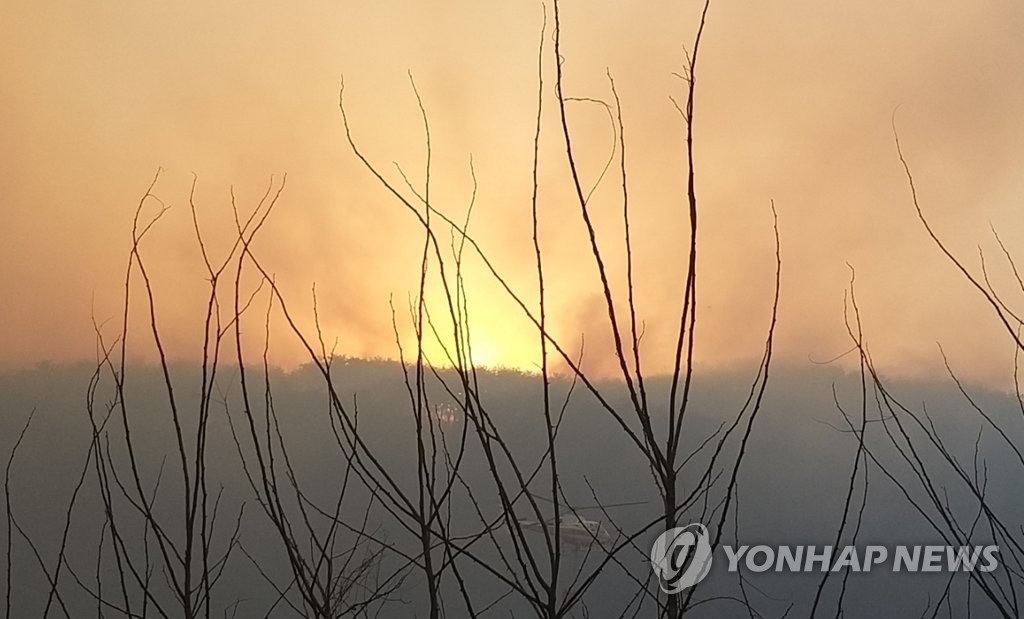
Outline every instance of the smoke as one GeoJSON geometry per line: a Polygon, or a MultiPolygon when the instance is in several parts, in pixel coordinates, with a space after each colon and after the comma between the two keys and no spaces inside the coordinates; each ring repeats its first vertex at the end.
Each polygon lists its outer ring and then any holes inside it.
{"type": "MultiPolygon", "coordinates": [[[[396,356],[388,298],[397,299],[401,337],[408,340],[411,328],[402,305],[417,281],[422,233],[406,210],[375,182],[348,150],[336,105],[342,74],[354,136],[371,160],[401,188],[396,162],[420,190],[426,182],[424,132],[408,75],[413,75],[430,119],[432,203],[461,218],[471,198],[470,155],[478,184],[472,231],[504,274],[528,298],[536,298],[529,215],[541,5],[489,6],[464,2],[439,9],[386,1],[369,4],[314,2],[300,7],[219,2],[212,5],[52,4],[45,13],[30,4],[6,3],[0,10],[0,113],[1,279],[4,283],[1,366],[91,357],[94,346],[90,316],[117,321],[134,207],[158,166],[166,169],[156,192],[172,206],[144,248],[160,289],[161,323],[176,357],[195,355],[205,283],[186,204],[193,171],[199,178],[199,212],[212,246],[226,251],[231,239],[230,186],[243,209],[253,207],[272,176],[288,172],[287,190],[257,249],[308,326],[315,282],[325,337],[347,355],[396,356]]],[[[925,208],[936,229],[977,272],[977,245],[983,245],[997,286],[1015,284],[988,229],[991,222],[1011,249],[1024,239],[1017,211],[1024,188],[1016,169],[1022,137],[1024,9],[1015,3],[862,3],[843,7],[804,2],[784,6],[712,4],[700,58],[696,115],[698,196],[701,201],[697,354],[702,363],[725,366],[759,354],[768,320],[774,256],[769,200],[778,206],[784,265],[778,352],[789,359],[828,358],[850,347],[843,322],[843,302],[853,266],[866,334],[880,366],[916,376],[941,370],[936,341],[974,378],[1002,384],[1011,350],[984,304],[929,242],[915,216],[889,124],[893,113],[925,208]]],[[[652,370],[669,370],[677,325],[686,237],[683,125],[667,97],[684,93],[676,77],[696,22],[697,5],[564,2],[561,6],[566,94],[611,100],[605,68],[613,74],[624,105],[638,307],[652,370]]],[[[607,320],[587,237],[567,179],[564,149],[554,105],[549,6],[539,201],[552,322],[569,349],[585,333],[588,368],[614,374],[607,320]]],[[[515,309],[498,286],[477,284],[475,320],[498,362],[533,369],[538,354],[501,329],[515,309]]],[[[590,202],[620,312],[625,312],[620,182],[614,165],[590,202]]],[[[599,177],[612,141],[606,114],[595,106],[571,105],[570,118],[587,187],[599,177]]],[[[274,360],[287,366],[303,359],[282,337],[274,360]]],[[[470,261],[474,283],[488,279],[482,263],[470,261]]]]}

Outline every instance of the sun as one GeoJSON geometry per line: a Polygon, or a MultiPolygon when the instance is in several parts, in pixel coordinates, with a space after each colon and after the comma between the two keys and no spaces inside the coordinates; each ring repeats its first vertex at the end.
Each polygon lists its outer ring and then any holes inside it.
{"type": "Polygon", "coordinates": [[[485,367],[492,368],[501,365],[508,365],[507,361],[502,358],[502,353],[501,348],[492,341],[486,339],[480,338],[479,341],[474,340],[471,344],[470,357],[471,364],[476,367],[485,367]]]}
{"type": "MultiPolygon", "coordinates": [[[[459,356],[450,334],[438,329],[423,339],[423,347],[427,360],[436,367],[452,367],[460,355],[464,362],[477,368],[506,369],[529,373],[540,372],[540,345],[535,332],[527,325],[503,312],[495,311],[477,311],[478,319],[461,325],[461,335],[469,339],[459,356]]],[[[406,352],[415,350],[414,333],[408,333],[409,342],[405,348],[406,352]]]]}

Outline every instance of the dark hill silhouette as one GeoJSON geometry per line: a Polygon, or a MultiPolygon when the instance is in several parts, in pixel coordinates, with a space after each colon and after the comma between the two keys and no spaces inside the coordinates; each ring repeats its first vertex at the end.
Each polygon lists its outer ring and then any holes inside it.
{"type": "MultiPolygon", "coordinates": [[[[836,531],[856,444],[833,403],[833,384],[841,402],[856,410],[860,378],[834,367],[777,367],[739,481],[739,539],[744,544],[830,544],[836,531]]],[[[52,563],[60,543],[66,507],[81,474],[91,436],[85,406],[90,364],[41,366],[0,375],[0,452],[5,462],[30,411],[36,413],[13,464],[9,489],[15,517],[46,563],[52,563]]],[[[245,503],[240,541],[252,560],[237,552],[217,587],[215,608],[227,608],[240,599],[237,617],[262,616],[277,597],[252,562],[283,585],[289,581],[279,542],[271,533],[267,520],[254,503],[226,420],[238,412],[236,374],[226,365],[219,374],[228,411],[216,410],[212,415],[208,461],[211,488],[223,488],[223,518],[233,521],[245,503]]],[[[602,503],[653,501],[657,496],[644,462],[607,415],[581,389],[571,398],[559,436],[561,473],[567,500],[578,505],[595,503],[589,484],[602,503]]],[[[328,499],[337,488],[344,461],[331,434],[322,382],[313,368],[271,372],[275,406],[295,473],[311,497],[328,499]]],[[[361,431],[399,483],[412,483],[415,474],[414,441],[407,397],[401,385],[401,366],[388,360],[338,359],[333,370],[343,397],[357,398],[361,431]]],[[[127,368],[127,395],[143,477],[152,484],[164,462],[160,496],[174,496],[172,429],[158,367],[136,366],[127,368]]],[[[517,371],[480,371],[481,391],[503,437],[524,462],[536,462],[545,447],[538,378],[517,371]]],[[[947,575],[852,574],[847,583],[846,616],[916,616],[942,592],[947,575]]],[[[66,557],[76,576],[64,575],[61,586],[72,617],[94,616],[97,604],[74,580],[95,581],[96,548],[103,522],[94,476],[89,472],[75,508],[66,557]]],[[[903,380],[889,385],[907,403],[927,402],[930,415],[957,456],[970,463],[981,420],[947,380],[903,380]]],[[[874,467],[860,540],[864,543],[942,543],[894,486],[874,467]]],[[[740,367],[735,371],[700,372],[688,427],[695,437],[705,437],[740,407],[751,373],[740,367]]],[[[14,531],[12,554],[12,617],[40,616],[49,587],[30,546],[14,531]]],[[[980,453],[987,461],[989,500],[995,509],[1024,521],[1024,500],[1011,463],[991,432],[985,432],[980,453]]],[[[781,614],[792,601],[791,617],[804,615],[818,575],[767,574],[754,576],[758,606],[781,614]]],[[[624,570],[643,580],[651,573],[645,557],[633,552],[625,554],[622,565],[608,568],[586,599],[593,616],[606,616],[593,609],[621,607],[633,587],[624,570]]],[[[989,414],[1008,423],[1019,415],[1014,398],[977,387],[971,393],[989,414]]],[[[194,405],[199,368],[181,363],[172,366],[186,423],[194,405]]],[[[414,616],[419,582],[410,577],[398,587],[382,616],[414,616]]],[[[654,503],[613,510],[616,523],[628,529],[658,515],[654,503]]],[[[703,596],[737,594],[735,578],[717,561],[703,596]]],[[[375,513],[373,525],[401,548],[411,540],[383,514],[375,513]]],[[[468,585],[485,598],[504,590],[484,573],[470,572],[468,585]]],[[[486,481],[478,448],[469,448],[464,474],[467,482],[486,481]]],[[[697,606],[693,616],[719,617],[747,611],[724,602],[697,606]]],[[[606,383],[613,405],[628,405],[624,388],[606,383]]],[[[649,385],[653,402],[667,398],[667,382],[655,380],[649,385]]],[[[350,518],[365,504],[366,490],[353,488],[350,518]]],[[[467,504],[455,509],[453,523],[474,521],[467,504]]],[[[974,597],[975,616],[987,616],[992,610],[979,595],[974,597]]],[[[173,500],[157,499],[155,510],[169,513],[180,508],[173,500]]],[[[560,402],[569,388],[568,380],[557,380],[552,394],[560,402]]],[[[516,613],[527,610],[511,597],[497,606],[516,613]]],[[[873,447],[882,461],[895,461],[878,440],[873,447]]],[[[111,397],[110,384],[103,384],[95,401],[102,403],[111,397]]],[[[1018,444],[1024,443],[1019,424],[1006,423],[1018,444]]],[[[443,408],[449,395],[434,391],[434,404],[443,408]]],[[[483,496],[480,508],[493,514],[496,505],[483,496]]],[[[569,557],[568,562],[593,560],[580,553],[569,557]]],[[[653,536],[645,535],[638,545],[647,550],[653,536]]],[[[281,606],[271,616],[295,616],[281,606]]],[[[970,503],[953,494],[952,503],[963,502],[966,516],[970,503]]],[[[457,596],[455,586],[448,582],[445,595],[457,596]]],[[[870,424],[868,441],[882,429],[870,424]]]]}

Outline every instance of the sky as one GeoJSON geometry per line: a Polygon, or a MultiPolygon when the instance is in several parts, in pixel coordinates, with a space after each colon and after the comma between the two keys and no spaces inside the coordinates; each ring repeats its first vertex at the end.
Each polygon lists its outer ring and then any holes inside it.
{"type": "MultiPolygon", "coordinates": [[[[326,339],[345,355],[397,357],[393,317],[407,355],[412,331],[407,299],[417,288],[423,230],[354,156],[346,139],[337,102],[342,79],[353,137],[368,158],[401,187],[396,163],[421,190],[425,179],[425,140],[410,74],[423,101],[431,128],[431,202],[460,221],[478,182],[470,230],[504,278],[530,302],[537,297],[530,224],[531,171],[540,42],[545,21],[539,181],[540,224],[552,332],[573,351],[585,341],[585,367],[596,373],[614,374],[602,297],[578,206],[573,203],[554,92],[550,2],[351,2],[347,1],[163,3],[7,0],[0,13],[0,369],[94,358],[94,319],[109,339],[118,333],[134,210],[158,168],[163,169],[154,191],[170,207],[141,248],[154,283],[159,325],[172,358],[197,358],[207,286],[187,200],[196,177],[196,210],[212,254],[224,255],[232,241],[231,189],[244,212],[287,173],[282,197],[255,247],[305,329],[312,329],[312,286],[326,339]]],[[[1005,386],[1012,373],[1013,350],[987,305],[940,254],[918,223],[892,135],[893,112],[923,207],[938,234],[977,273],[979,247],[1008,304],[1020,308],[1021,296],[991,234],[994,227],[1011,251],[1024,245],[1022,151],[1024,124],[1024,5],[1013,1],[799,2],[712,2],[700,54],[695,112],[695,155],[700,218],[697,359],[706,366],[725,367],[759,357],[770,314],[774,261],[771,202],[777,207],[783,264],[776,358],[797,364],[830,359],[850,348],[843,307],[853,269],[866,339],[879,366],[891,373],[921,377],[941,371],[940,342],[957,371],[970,379],[1005,386]]],[[[654,372],[668,370],[678,321],[686,238],[684,126],[669,98],[686,96],[678,77],[701,10],[695,2],[566,0],[560,4],[565,95],[610,100],[609,72],[622,101],[639,317],[645,323],[645,365],[654,372]]],[[[477,258],[465,264],[474,352],[479,363],[536,369],[537,336],[477,258]]],[[[576,101],[567,110],[585,184],[592,184],[613,151],[613,131],[601,106],[576,101]]],[[[613,167],[590,202],[619,303],[624,295],[620,179],[613,167]]],[[[305,359],[277,318],[271,361],[288,368],[305,359]]],[[[134,288],[132,358],[152,360],[138,288],[134,288]]],[[[257,340],[262,329],[258,316],[246,332],[257,340]]]]}

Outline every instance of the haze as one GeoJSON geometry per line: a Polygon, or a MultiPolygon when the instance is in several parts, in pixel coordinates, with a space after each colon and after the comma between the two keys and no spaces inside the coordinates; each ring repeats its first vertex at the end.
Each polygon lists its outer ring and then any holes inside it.
{"type": "MultiPolygon", "coordinates": [[[[389,297],[395,300],[402,339],[411,336],[404,303],[417,284],[422,230],[354,158],[345,140],[337,104],[342,75],[355,138],[371,159],[400,182],[391,161],[422,185],[425,153],[421,121],[407,71],[414,76],[432,125],[434,205],[462,219],[471,196],[470,156],[479,185],[471,230],[510,282],[533,299],[534,276],[528,215],[541,3],[381,2],[139,4],[130,2],[5,2],[0,8],[0,279],[0,367],[11,368],[93,357],[95,342],[91,321],[118,320],[133,210],[158,166],[165,169],[155,192],[172,207],[142,249],[155,276],[162,329],[175,358],[196,358],[205,282],[186,199],[195,173],[200,218],[219,256],[231,240],[230,186],[242,208],[252,208],[273,177],[288,173],[287,187],[258,249],[307,322],[311,285],[316,284],[324,330],[344,355],[396,357],[389,297]]],[[[1024,6],[1015,2],[866,2],[845,4],[713,2],[701,54],[696,119],[698,194],[701,206],[699,361],[724,367],[758,355],[769,315],[773,268],[770,199],[778,207],[784,263],[777,350],[784,361],[826,360],[850,348],[843,321],[843,298],[854,266],[866,336],[880,367],[902,375],[929,375],[942,367],[935,342],[942,343],[958,371],[976,380],[1006,385],[1013,352],[985,304],[931,244],[917,220],[889,126],[893,111],[926,213],[952,249],[976,268],[979,244],[991,259],[995,284],[1011,281],[989,228],[994,226],[1011,251],[1023,243],[1021,147],[1024,142],[1024,6]]],[[[668,369],[681,292],[684,187],[683,124],[668,98],[684,92],[676,77],[698,13],[691,3],[578,1],[562,4],[566,95],[610,99],[606,69],[612,73],[622,100],[635,235],[639,303],[649,367],[668,369]]],[[[550,95],[544,113],[540,175],[541,225],[554,330],[567,343],[586,335],[588,368],[606,370],[606,325],[585,233],[568,192],[564,151],[550,95]]],[[[475,347],[482,363],[531,369],[536,362],[535,337],[480,264],[467,264],[475,347]]],[[[592,184],[610,153],[612,133],[601,107],[576,103],[570,108],[587,182],[592,184]]],[[[618,177],[611,172],[593,197],[601,240],[617,265],[622,251],[618,177]]],[[[274,362],[287,367],[303,361],[301,353],[283,343],[273,348],[274,362]]],[[[547,50],[544,89],[552,88],[554,66],[547,50]]],[[[621,294],[624,269],[615,266],[613,283],[621,294]]]]}

